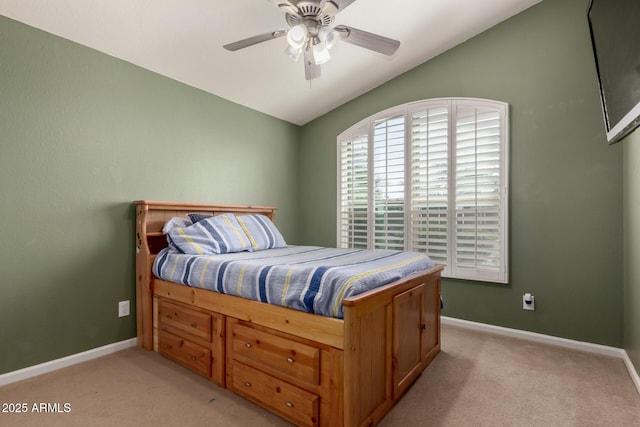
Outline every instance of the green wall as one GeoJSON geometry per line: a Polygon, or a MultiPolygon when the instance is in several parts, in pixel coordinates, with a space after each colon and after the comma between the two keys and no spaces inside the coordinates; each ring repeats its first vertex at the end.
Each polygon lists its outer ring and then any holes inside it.
{"type": "Polygon", "coordinates": [[[623,167],[624,173],[624,347],[636,370],[640,374],[640,264],[637,260],[640,260],[640,130],[636,130],[623,141],[624,163],[623,167]]]}
{"type": "Polygon", "coordinates": [[[510,169],[510,284],[504,285],[447,279],[443,281],[444,315],[458,318],[618,347],[623,345],[622,145],[606,145],[586,15],[588,0],[547,0],[346,104],[303,127],[301,143],[301,240],[308,244],[335,245],[336,223],[336,136],[356,122],[385,108],[415,100],[440,97],[474,97],[495,99],[510,103],[510,169]],[[522,294],[532,292],[536,298],[536,311],[522,311],[522,294]]]}
{"type": "Polygon", "coordinates": [[[262,204],[278,206],[276,222],[289,242],[297,243],[299,127],[256,112],[95,51],[0,16],[0,228],[2,235],[0,250],[0,374],[122,340],[135,337],[135,316],[118,319],[117,301],[130,299],[135,308],[134,267],[134,212],[130,202],[139,199],[262,204]]]}

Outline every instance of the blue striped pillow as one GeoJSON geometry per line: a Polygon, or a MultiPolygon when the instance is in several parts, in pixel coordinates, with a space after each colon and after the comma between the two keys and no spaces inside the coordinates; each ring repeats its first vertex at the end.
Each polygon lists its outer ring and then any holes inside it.
{"type": "Polygon", "coordinates": [[[191,213],[187,214],[187,215],[192,222],[192,223],[196,223],[204,219],[212,217],[214,215],[207,214],[191,213]]]}
{"type": "Polygon", "coordinates": [[[221,214],[204,219],[188,227],[179,227],[172,230],[167,234],[170,244],[182,253],[189,254],[219,254],[251,250],[251,245],[249,240],[235,216],[232,214],[221,214]]]}
{"type": "Polygon", "coordinates": [[[283,247],[287,246],[283,237],[277,228],[267,216],[259,214],[237,216],[238,221],[244,230],[251,244],[252,250],[256,251],[266,249],[283,247]]]}

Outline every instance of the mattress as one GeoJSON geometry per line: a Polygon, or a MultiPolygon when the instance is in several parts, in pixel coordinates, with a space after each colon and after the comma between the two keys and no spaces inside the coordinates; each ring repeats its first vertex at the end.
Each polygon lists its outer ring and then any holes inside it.
{"type": "Polygon", "coordinates": [[[287,246],[252,252],[236,252],[224,254],[204,255],[183,254],[170,246],[159,252],[152,267],[153,274],[162,280],[236,296],[330,317],[343,318],[342,300],[390,283],[415,273],[432,268],[436,264],[423,253],[383,250],[340,249],[309,246],[287,246]]]}

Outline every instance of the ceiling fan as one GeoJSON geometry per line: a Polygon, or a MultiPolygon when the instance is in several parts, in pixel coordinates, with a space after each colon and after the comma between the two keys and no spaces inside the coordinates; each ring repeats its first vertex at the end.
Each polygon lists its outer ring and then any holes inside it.
{"type": "Polygon", "coordinates": [[[331,59],[329,51],[335,44],[339,40],[389,56],[393,55],[400,45],[399,41],[344,25],[338,25],[331,28],[335,15],[356,0],[269,0],[285,13],[285,17],[289,29],[280,29],[241,40],[222,46],[227,50],[234,51],[270,40],[285,36],[288,42],[288,46],[285,52],[296,61],[302,56],[304,60],[306,81],[320,77],[321,72],[320,65],[331,59]]]}

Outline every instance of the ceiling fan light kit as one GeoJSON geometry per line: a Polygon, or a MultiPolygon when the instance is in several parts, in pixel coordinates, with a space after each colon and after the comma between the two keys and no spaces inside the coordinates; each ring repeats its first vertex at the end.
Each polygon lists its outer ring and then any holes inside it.
{"type": "Polygon", "coordinates": [[[339,32],[333,29],[329,29],[326,27],[322,27],[319,31],[318,37],[325,45],[329,50],[333,48],[339,39],[339,32]]]}
{"type": "Polygon", "coordinates": [[[305,78],[311,80],[321,76],[320,65],[331,59],[329,51],[339,40],[389,56],[393,55],[400,45],[399,41],[343,25],[339,25],[333,28],[329,28],[333,23],[336,14],[356,0],[269,0],[285,13],[285,20],[289,26],[289,30],[281,29],[234,42],[222,46],[227,50],[234,51],[286,35],[288,46],[285,53],[296,61],[304,54],[305,78]]]}
{"type": "Polygon", "coordinates": [[[296,62],[300,59],[302,53],[302,49],[300,48],[294,48],[290,45],[289,44],[286,50],[285,49],[285,54],[286,54],[296,62]]]}
{"type": "Polygon", "coordinates": [[[314,63],[318,65],[328,62],[331,58],[330,54],[328,49],[323,42],[314,43],[313,48],[313,55],[314,63]]]}
{"type": "Polygon", "coordinates": [[[308,31],[306,26],[302,24],[298,24],[288,30],[287,35],[287,40],[290,46],[295,49],[299,49],[303,47],[308,38],[308,31]]]}

